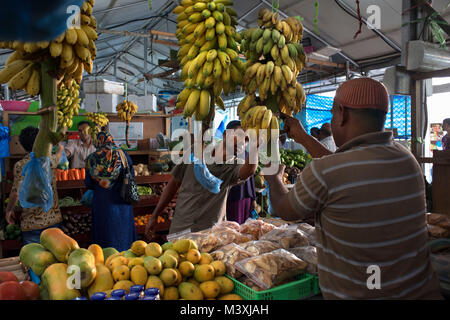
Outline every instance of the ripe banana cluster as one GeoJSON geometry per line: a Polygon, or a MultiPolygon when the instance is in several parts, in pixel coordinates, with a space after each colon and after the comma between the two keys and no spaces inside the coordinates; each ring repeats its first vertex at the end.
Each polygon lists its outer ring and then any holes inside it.
{"type": "MultiPolygon", "coordinates": [[[[42,60],[49,56],[56,58],[57,69],[55,73],[58,83],[63,82],[68,89],[72,84],[73,79],[80,85],[84,69],[89,73],[92,73],[93,64],[97,51],[94,41],[98,38],[97,31],[97,22],[92,13],[95,0],[88,0],[81,6],[80,23],[80,28],[73,28],[69,29],[64,33],[52,41],[45,41],[32,43],[30,42],[25,43],[18,41],[14,41],[0,42],[0,48],[7,48],[15,50],[12,55],[12,59],[22,59],[31,62],[37,62],[42,60]]],[[[29,94],[34,95],[39,94],[39,88],[33,91],[30,84],[30,89],[24,88],[29,94]]]]}
{"type": "Polygon", "coordinates": [[[9,88],[16,90],[22,89],[27,91],[30,96],[35,96],[39,94],[40,88],[40,72],[39,65],[34,63],[29,60],[24,60],[22,54],[16,51],[8,57],[6,63],[5,68],[0,71],[0,84],[8,83],[9,88]]]}
{"type": "Polygon", "coordinates": [[[231,8],[233,2],[229,0],[181,0],[180,5],[175,8],[173,12],[178,15],[176,35],[179,41],[180,49],[178,53],[178,58],[182,68],[181,79],[184,83],[185,88],[178,97],[177,108],[184,108],[184,117],[195,115],[196,120],[203,120],[209,114],[211,95],[214,94],[216,104],[224,110],[223,100],[219,97],[223,92],[227,95],[234,90],[236,86],[241,84],[245,68],[244,63],[240,60],[238,45],[241,40],[240,34],[236,32],[237,21],[234,17],[238,16],[235,10],[231,8]]]}
{"type": "Polygon", "coordinates": [[[133,101],[129,101],[125,100],[123,102],[119,103],[116,107],[116,111],[118,112],[118,116],[120,117],[122,121],[129,122],[138,109],[138,107],[133,101]]]}
{"type": "MultiPolygon", "coordinates": [[[[279,125],[277,117],[273,115],[272,111],[265,106],[253,106],[251,105],[257,101],[254,95],[250,95],[245,97],[241,102],[238,107],[238,111],[240,116],[242,126],[244,130],[252,129],[256,130],[257,138],[259,135],[261,130],[279,130],[279,125]]],[[[266,133],[268,134],[267,138],[270,138],[270,131],[266,133]]]]}
{"type": "Polygon", "coordinates": [[[108,125],[109,121],[106,114],[104,113],[96,112],[98,113],[87,112],[86,115],[87,120],[91,122],[92,124],[90,129],[92,138],[95,140],[102,127],[104,127],[108,125]]]}
{"type": "Polygon", "coordinates": [[[70,128],[73,124],[72,119],[74,115],[78,115],[81,100],[79,97],[79,85],[72,79],[73,83],[70,88],[67,88],[63,82],[57,92],[58,123],[59,128],[67,127],[70,128]]]}

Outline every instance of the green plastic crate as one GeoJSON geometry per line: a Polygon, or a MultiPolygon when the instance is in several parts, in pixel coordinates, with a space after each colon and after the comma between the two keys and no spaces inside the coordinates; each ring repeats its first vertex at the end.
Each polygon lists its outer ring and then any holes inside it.
{"type": "Polygon", "coordinates": [[[295,281],[264,291],[256,291],[243,284],[237,280],[227,275],[227,277],[233,281],[235,286],[233,293],[240,295],[245,300],[301,300],[319,294],[320,290],[318,283],[318,277],[310,274],[305,273],[297,276],[295,281]]]}

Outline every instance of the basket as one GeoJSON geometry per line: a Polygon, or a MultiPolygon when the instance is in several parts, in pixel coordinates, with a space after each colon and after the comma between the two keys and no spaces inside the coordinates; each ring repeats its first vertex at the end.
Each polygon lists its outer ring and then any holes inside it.
{"type": "Polygon", "coordinates": [[[0,100],[0,104],[2,107],[4,111],[26,112],[27,112],[31,103],[31,102],[24,101],[6,100],[0,100]]]}
{"type": "Polygon", "coordinates": [[[300,300],[305,299],[320,293],[318,282],[318,277],[307,273],[304,273],[297,276],[295,281],[267,290],[261,291],[256,291],[243,284],[237,280],[227,275],[226,276],[234,282],[234,288],[233,293],[240,295],[245,300],[300,300]]]}

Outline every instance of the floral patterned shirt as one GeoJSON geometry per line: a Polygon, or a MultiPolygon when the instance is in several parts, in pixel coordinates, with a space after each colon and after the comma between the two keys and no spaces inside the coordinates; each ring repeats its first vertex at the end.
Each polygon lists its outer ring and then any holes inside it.
{"type": "MultiPolygon", "coordinates": [[[[35,207],[31,208],[23,208],[20,225],[22,231],[31,231],[46,228],[55,224],[62,222],[62,215],[59,207],[55,173],[57,166],[57,160],[56,156],[51,156],[52,180],[52,187],[54,191],[53,196],[53,206],[48,212],[44,212],[42,208],[35,207]]],[[[24,167],[30,160],[30,155],[28,155],[14,165],[14,182],[12,188],[11,193],[15,192],[19,193],[20,187],[23,180],[22,171],[24,167]]]]}

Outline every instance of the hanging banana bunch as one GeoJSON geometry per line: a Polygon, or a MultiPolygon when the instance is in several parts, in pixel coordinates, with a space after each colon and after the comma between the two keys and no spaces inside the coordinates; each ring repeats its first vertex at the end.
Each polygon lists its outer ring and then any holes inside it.
{"type": "Polygon", "coordinates": [[[138,111],[138,107],[133,101],[129,101],[125,100],[124,101],[120,103],[116,106],[116,110],[121,120],[125,122],[130,122],[133,115],[138,111]]]}
{"type": "Polygon", "coordinates": [[[278,119],[272,114],[277,110],[289,115],[299,112],[306,100],[306,96],[302,86],[297,81],[297,77],[300,71],[305,68],[306,58],[301,42],[303,31],[303,26],[299,20],[289,17],[284,20],[280,20],[279,14],[268,9],[262,9],[258,15],[258,22],[259,28],[253,28],[242,32],[241,48],[247,59],[246,68],[243,80],[243,87],[247,95],[240,103],[238,107],[238,112],[243,128],[264,129],[279,129],[278,119]],[[271,109],[266,107],[271,103],[271,109]]]}
{"type": "Polygon", "coordinates": [[[79,85],[72,79],[72,84],[70,88],[67,88],[63,82],[58,89],[57,94],[58,122],[58,126],[61,128],[66,127],[70,128],[73,124],[72,119],[74,115],[78,115],[81,100],[79,97],[79,85]]]}
{"type": "Polygon", "coordinates": [[[55,59],[56,65],[55,76],[59,84],[63,81],[66,88],[71,88],[74,79],[79,84],[81,84],[83,72],[92,73],[93,65],[97,50],[94,41],[98,38],[97,31],[97,22],[95,18],[92,14],[94,4],[94,0],[89,0],[84,2],[81,8],[80,21],[80,28],[73,28],[69,29],[64,33],[52,41],[44,41],[35,43],[15,41],[0,42],[0,48],[6,48],[15,50],[9,57],[5,67],[0,73],[0,83],[8,83],[12,89],[22,89],[27,91],[32,96],[39,95],[40,89],[39,62],[51,57],[55,59]]]}
{"type": "Polygon", "coordinates": [[[101,113],[99,112],[95,113],[90,112],[86,113],[87,120],[91,122],[92,124],[90,129],[91,135],[91,136],[95,142],[95,140],[97,136],[97,134],[102,130],[100,129],[108,125],[109,121],[107,117],[106,113],[101,113]]]}
{"type": "Polygon", "coordinates": [[[202,121],[209,115],[211,104],[211,99],[214,98],[215,102],[221,109],[225,110],[224,103],[220,96],[223,93],[227,95],[235,89],[237,85],[241,85],[244,72],[244,63],[240,60],[238,45],[241,41],[241,37],[235,28],[237,24],[236,12],[232,7],[234,1],[226,0],[181,0],[179,5],[173,11],[177,16],[177,29],[176,34],[180,48],[178,55],[178,59],[182,68],[181,79],[184,83],[185,89],[178,95],[177,108],[184,108],[184,116],[189,117],[194,115],[196,120],[202,121]]]}

